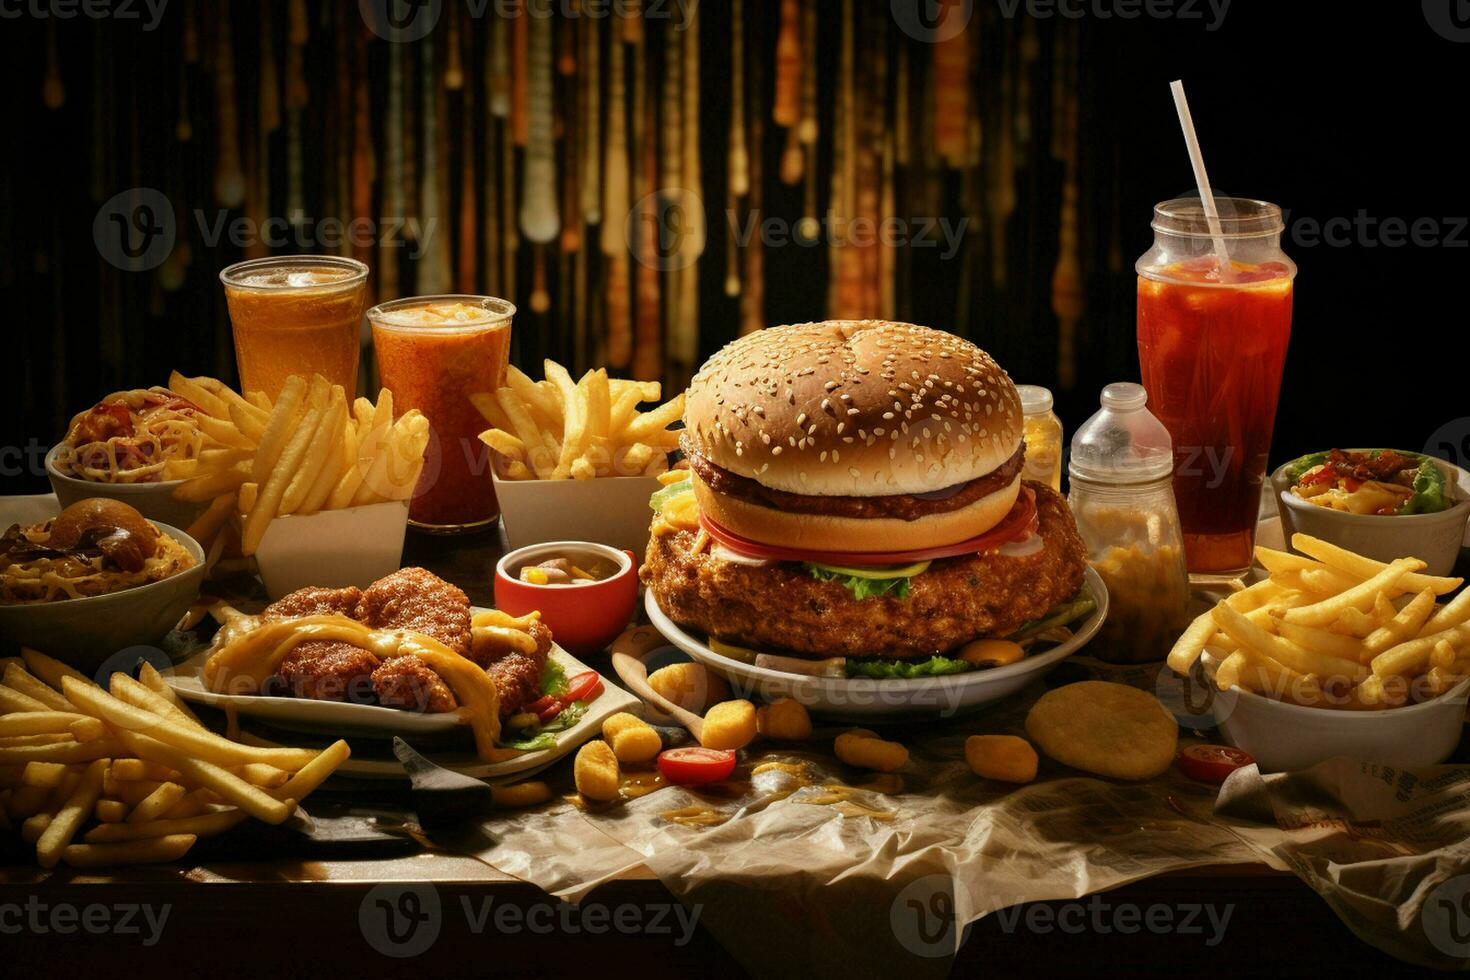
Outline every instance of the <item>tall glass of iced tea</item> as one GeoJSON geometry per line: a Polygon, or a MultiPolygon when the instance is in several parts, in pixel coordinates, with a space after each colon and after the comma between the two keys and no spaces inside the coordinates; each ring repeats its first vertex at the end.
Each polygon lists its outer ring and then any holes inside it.
{"type": "Polygon", "coordinates": [[[263,391],[274,400],[290,375],[320,374],[352,395],[357,391],[362,316],[365,307],[368,266],[355,260],[330,256],[296,255],[251,260],[233,265],[220,272],[232,326],[242,392],[263,391]]]}
{"type": "Polygon", "coordinates": [[[453,533],[487,526],[500,516],[490,469],[490,453],[477,434],[489,427],[469,397],[476,393],[492,393],[505,383],[514,306],[505,300],[482,296],[447,295],[406,298],[381,304],[368,311],[381,383],[393,393],[395,413],[417,408],[428,418],[432,434],[422,475],[408,514],[412,526],[432,532],[453,533]]]}
{"type": "Polygon", "coordinates": [[[1160,203],[1153,212],[1154,246],[1137,261],[1137,328],[1142,377],[1151,409],[1171,433],[1175,457],[1174,490],[1180,515],[1189,570],[1195,576],[1229,578],[1243,573],[1251,564],[1254,534],[1290,332],[1295,265],[1281,250],[1282,214],[1276,205],[1256,200],[1216,198],[1229,263],[1219,260],[1200,200],[1187,198],[1160,203]]]}

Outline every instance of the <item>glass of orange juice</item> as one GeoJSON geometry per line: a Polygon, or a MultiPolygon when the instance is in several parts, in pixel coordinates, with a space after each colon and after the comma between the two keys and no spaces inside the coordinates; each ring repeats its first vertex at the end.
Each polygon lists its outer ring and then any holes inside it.
{"type": "Polygon", "coordinates": [[[401,299],[379,305],[368,311],[381,384],[392,392],[395,412],[417,409],[430,421],[431,436],[425,465],[410,508],[409,522],[419,529],[439,533],[457,533],[491,525],[500,515],[491,477],[490,452],[477,436],[489,426],[470,400],[475,393],[492,393],[505,382],[514,306],[507,301],[487,296],[441,295],[401,299]]]}
{"type": "Polygon", "coordinates": [[[257,259],[231,265],[220,273],[230,314],[242,391],[262,391],[274,400],[289,376],[319,374],[351,394],[356,392],[360,344],[360,326],[366,299],[367,266],[355,260],[330,256],[297,255],[257,259]]]}

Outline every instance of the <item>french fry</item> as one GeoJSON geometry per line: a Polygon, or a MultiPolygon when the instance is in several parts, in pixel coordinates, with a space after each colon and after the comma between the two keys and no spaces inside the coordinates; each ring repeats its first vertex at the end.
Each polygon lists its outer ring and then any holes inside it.
{"type": "Polygon", "coordinates": [[[197,518],[185,531],[188,535],[198,541],[211,541],[233,514],[238,503],[238,491],[235,493],[223,493],[216,497],[207,510],[197,518]]]}
{"type": "Polygon", "coordinates": [[[0,747],[0,765],[27,763],[31,761],[56,762],[71,764],[87,762],[120,754],[117,742],[108,738],[80,742],[70,742],[51,745],[35,745],[8,747],[0,747]]]}
{"type": "Polygon", "coordinates": [[[197,839],[195,835],[173,835],[109,844],[74,844],[66,847],[61,856],[68,866],[79,868],[90,868],[155,863],[166,863],[178,860],[191,848],[197,839]]]}
{"type": "Polygon", "coordinates": [[[90,679],[75,669],[49,656],[25,647],[21,652],[25,663],[31,673],[59,692],[61,688],[62,677],[70,677],[85,683],[91,683],[90,679]]]}
{"type": "Polygon", "coordinates": [[[151,690],[139,682],[123,674],[115,674],[111,680],[109,685],[112,696],[126,703],[158,715],[169,718],[186,727],[201,731],[208,731],[194,717],[185,714],[166,698],[151,690]]]}
{"type": "Polygon", "coordinates": [[[270,824],[279,824],[285,821],[295,809],[295,799],[275,799],[265,791],[243,780],[218,765],[190,756],[176,747],[132,731],[120,731],[117,737],[134,755],[178,770],[185,779],[211,790],[257,819],[270,824]]]}
{"type": "Polygon", "coordinates": [[[114,759],[108,775],[112,781],[123,782],[150,781],[156,783],[167,781],[177,781],[179,775],[172,770],[140,759],[130,758],[114,759]]]}
{"type": "Polygon", "coordinates": [[[306,402],[307,380],[299,375],[293,375],[288,378],[274,404],[264,432],[260,439],[252,465],[250,481],[263,486],[273,470],[292,435],[296,420],[306,402]]]}
{"type": "Polygon", "coordinates": [[[1400,594],[1407,589],[1400,584],[1406,576],[1426,566],[1421,560],[1404,558],[1396,560],[1371,577],[1346,590],[1314,604],[1289,610],[1283,616],[1284,621],[1310,626],[1323,626],[1338,618],[1343,611],[1350,608],[1365,612],[1372,607],[1376,596],[1381,593],[1400,594]]]}
{"type": "MultiPolygon", "coordinates": [[[[293,770],[311,761],[316,754],[304,749],[268,748],[242,745],[208,731],[200,730],[122,701],[93,686],[89,688],[67,678],[63,683],[64,692],[82,710],[106,722],[119,734],[134,733],[148,736],[179,750],[187,751],[200,760],[218,766],[227,766],[253,762],[262,762],[293,770]]],[[[165,760],[151,759],[162,764],[173,764],[165,760]]]]}
{"type": "Polygon", "coordinates": [[[1414,597],[1403,609],[1398,611],[1365,638],[1362,644],[1361,653],[1365,662],[1380,653],[1399,643],[1417,636],[1435,609],[1435,595],[1431,589],[1425,588],[1414,597]]]}
{"type": "Polygon", "coordinates": [[[572,461],[586,452],[588,435],[587,390],[585,386],[572,380],[566,369],[548,358],[544,363],[547,379],[555,385],[562,397],[565,417],[560,455],[552,478],[563,479],[570,477],[572,461]]]}
{"type": "Polygon", "coordinates": [[[1436,610],[1421,627],[1418,633],[1419,636],[1440,632],[1470,620],[1470,589],[1467,589],[1436,610]]]}
{"type": "MultiPolygon", "coordinates": [[[[1291,543],[1293,548],[1321,561],[1328,566],[1360,579],[1366,580],[1378,576],[1389,565],[1353,553],[1323,540],[1301,533],[1295,533],[1291,543]]],[[[1460,587],[1464,583],[1462,578],[1431,576],[1415,571],[1405,576],[1401,584],[1403,591],[1417,592],[1429,587],[1436,595],[1444,595],[1460,587]]]]}
{"type": "Polygon", "coordinates": [[[42,703],[48,710],[64,712],[75,712],[75,708],[62,694],[43,683],[23,668],[13,663],[6,665],[3,674],[3,684],[19,693],[42,703]]]}
{"type": "Polygon", "coordinates": [[[227,414],[223,417],[215,417],[211,415],[194,415],[195,422],[201,432],[223,446],[233,448],[254,450],[254,442],[236,426],[227,414]]]}
{"type": "Polygon", "coordinates": [[[258,763],[253,763],[231,768],[231,772],[254,785],[264,788],[277,788],[289,780],[291,773],[276,767],[258,763]]]}
{"type": "Polygon", "coordinates": [[[1276,624],[1276,630],[1280,636],[1310,651],[1346,660],[1353,660],[1363,663],[1362,644],[1357,637],[1348,634],[1336,633],[1317,627],[1310,627],[1281,621],[1276,624]]]}
{"type": "Polygon", "coordinates": [[[1181,676],[1188,675],[1194,664],[1217,631],[1217,627],[1210,613],[1204,613],[1194,619],[1175,643],[1166,659],[1167,666],[1181,676]]]}
{"type": "Polygon", "coordinates": [[[1396,645],[1374,657],[1371,662],[1372,673],[1379,677],[1413,675],[1423,672],[1431,653],[1440,641],[1446,641],[1457,648],[1470,641],[1470,624],[1463,623],[1440,632],[1421,636],[1396,645]]]}
{"type": "Polygon", "coordinates": [[[504,388],[497,391],[497,401],[510,421],[515,435],[526,445],[527,462],[535,473],[538,479],[550,479],[555,471],[561,452],[561,448],[554,435],[538,426],[531,416],[528,406],[513,390],[504,388]]]}
{"type": "Polygon", "coordinates": [[[1248,690],[1275,699],[1313,706],[1327,705],[1317,675],[1297,671],[1258,650],[1243,647],[1231,657],[1238,657],[1237,666],[1238,672],[1237,683],[1248,690]]]}
{"type": "Polygon", "coordinates": [[[646,442],[655,432],[665,429],[683,416],[685,395],[681,393],[673,399],[654,409],[637,417],[625,427],[621,435],[623,439],[630,443],[637,442],[646,442]]]}
{"type": "Polygon", "coordinates": [[[47,826],[37,843],[37,861],[45,869],[54,868],[60,859],[62,851],[68,845],[87,817],[91,815],[101,792],[102,779],[108,760],[100,758],[91,763],[68,799],[47,826]]]}
{"type": "Polygon", "coordinates": [[[1328,656],[1308,650],[1279,636],[1270,633],[1224,603],[1215,607],[1212,614],[1218,627],[1240,644],[1242,648],[1252,650],[1268,656],[1284,666],[1303,674],[1316,674],[1326,677],[1343,677],[1355,680],[1367,675],[1367,669],[1355,660],[1328,656]]]}
{"type": "Polygon", "coordinates": [[[99,799],[96,803],[94,809],[95,818],[104,823],[121,823],[126,821],[130,808],[128,804],[120,800],[112,799],[99,799]]]}
{"type": "Polygon", "coordinates": [[[493,450],[511,460],[524,463],[526,459],[526,445],[518,438],[505,430],[493,428],[480,433],[479,439],[493,450]]]}
{"type": "Polygon", "coordinates": [[[238,809],[231,809],[178,819],[164,819],[140,822],[113,823],[92,828],[83,835],[84,842],[98,844],[155,838],[183,834],[199,837],[213,836],[225,832],[247,819],[248,814],[238,809]]]}
{"type": "Polygon", "coordinates": [[[280,514],[292,514],[301,509],[333,455],[334,447],[339,451],[347,413],[344,392],[340,386],[333,386],[327,405],[317,419],[317,426],[307,446],[299,467],[292,476],[282,497],[280,514]]]}
{"type": "Polygon", "coordinates": [[[0,715],[0,737],[49,733],[68,733],[72,723],[89,717],[70,711],[46,711],[21,712],[0,715]]]}
{"type": "Polygon", "coordinates": [[[325,408],[309,408],[282,451],[277,464],[261,487],[255,507],[246,518],[242,535],[242,553],[248,556],[255,553],[268,525],[279,513],[280,506],[290,481],[298,469],[310,443],[325,414],[325,408]]]}
{"type": "Polygon", "coordinates": [[[14,712],[42,712],[52,710],[48,705],[0,683],[0,715],[8,714],[14,712]]]}
{"type": "Polygon", "coordinates": [[[176,710],[197,727],[201,728],[205,727],[191,710],[150,663],[144,660],[139,669],[139,680],[144,686],[170,703],[176,710]]]}
{"type": "Polygon", "coordinates": [[[175,806],[185,796],[187,791],[182,785],[172,782],[164,782],[150,794],[136,805],[128,817],[128,822],[139,823],[156,820],[175,806]]]}
{"type": "Polygon", "coordinates": [[[346,741],[339,740],[326,748],[307,764],[303,766],[285,783],[270,790],[270,794],[279,800],[290,800],[299,802],[321,785],[350,755],[350,747],[346,741]]]}
{"type": "Polygon", "coordinates": [[[60,785],[68,771],[68,767],[60,763],[31,762],[24,767],[21,781],[23,785],[45,788],[53,788],[60,785]]]}
{"type": "Polygon", "coordinates": [[[1268,578],[1233,593],[1222,600],[1231,607],[1243,614],[1266,605],[1286,591],[1281,583],[1268,578]]]}

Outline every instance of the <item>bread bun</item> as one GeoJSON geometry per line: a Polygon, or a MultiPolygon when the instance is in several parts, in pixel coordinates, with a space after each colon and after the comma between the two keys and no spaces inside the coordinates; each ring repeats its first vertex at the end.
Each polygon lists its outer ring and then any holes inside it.
{"type": "MultiPolygon", "coordinates": [[[[953,334],[913,324],[867,320],[797,324],[761,330],[731,343],[705,363],[691,383],[686,400],[686,440],[713,464],[777,490],[807,495],[874,496],[929,493],[983,477],[1013,457],[1023,438],[1020,398],[1009,377],[986,352],[953,334]]],[[[848,520],[845,524],[873,525],[868,538],[901,528],[905,547],[927,522],[964,522],[971,508],[918,521],[848,520]]],[[[826,521],[780,514],[801,528],[822,526],[826,521]]],[[[867,550],[850,538],[840,550],[867,550]]]]}

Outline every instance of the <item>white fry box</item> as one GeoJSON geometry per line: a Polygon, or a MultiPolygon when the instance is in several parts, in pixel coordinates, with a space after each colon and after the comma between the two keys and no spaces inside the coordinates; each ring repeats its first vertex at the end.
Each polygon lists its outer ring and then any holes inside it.
{"type": "Polygon", "coordinates": [[[648,499],[662,487],[654,476],[608,477],[591,480],[503,480],[492,470],[508,546],[513,549],[553,541],[589,541],[631,551],[641,562],[649,539],[652,516],[648,499]]]}
{"type": "Polygon", "coordinates": [[[408,501],[392,501],[350,508],[321,511],[312,515],[287,515],[271,520],[254,555],[268,595],[273,601],[306,586],[341,588],[352,586],[365,587],[400,568],[409,510],[408,501]]]}

